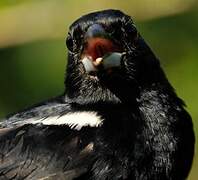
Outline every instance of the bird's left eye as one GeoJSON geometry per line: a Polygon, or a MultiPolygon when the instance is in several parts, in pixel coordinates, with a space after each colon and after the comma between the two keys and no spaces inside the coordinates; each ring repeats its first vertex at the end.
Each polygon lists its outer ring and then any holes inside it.
{"type": "Polygon", "coordinates": [[[66,44],[69,51],[73,51],[73,39],[71,35],[69,33],[68,36],[66,40],[66,44]]]}

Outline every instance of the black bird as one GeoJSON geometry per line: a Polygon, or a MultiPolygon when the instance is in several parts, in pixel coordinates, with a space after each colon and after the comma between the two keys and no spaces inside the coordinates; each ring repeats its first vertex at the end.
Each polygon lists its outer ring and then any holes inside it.
{"type": "Polygon", "coordinates": [[[9,116],[1,123],[0,136],[0,179],[52,179],[119,180],[185,180],[191,167],[194,151],[194,136],[191,118],[184,108],[184,103],[176,94],[166,77],[157,58],[138,32],[130,16],[126,15],[118,10],[105,10],[83,16],[71,25],[69,31],[66,42],[68,50],[68,63],[66,71],[65,88],[64,94],[25,110],[9,116]]]}

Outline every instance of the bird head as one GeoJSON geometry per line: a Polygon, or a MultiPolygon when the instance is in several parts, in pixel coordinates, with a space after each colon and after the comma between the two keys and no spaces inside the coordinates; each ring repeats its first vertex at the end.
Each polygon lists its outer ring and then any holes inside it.
{"type": "Polygon", "coordinates": [[[138,32],[130,16],[126,15],[118,10],[103,10],[105,11],[96,12],[85,15],[78,19],[70,26],[66,42],[68,50],[68,61],[65,84],[67,97],[79,103],[111,102],[118,103],[122,102],[122,96],[128,91],[130,94],[131,99],[135,100],[138,96],[140,87],[152,81],[158,77],[154,71],[158,71],[160,69],[158,61],[153,54],[138,32]]]}

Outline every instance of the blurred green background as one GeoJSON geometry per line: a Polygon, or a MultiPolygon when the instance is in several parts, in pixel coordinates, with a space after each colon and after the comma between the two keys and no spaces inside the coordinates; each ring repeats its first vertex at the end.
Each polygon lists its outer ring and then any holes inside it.
{"type": "MultiPolygon", "coordinates": [[[[84,14],[98,10],[111,8],[116,9],[120,9],[132,16],[138,28],[142,35],[150,45],[160,60],[170,81],[175,88],[179,96],[185,100],[188,110],[191,114],[193,119],[197,139],[198,137],[198,112],[197,108],[198,102],[198,7],[198,0],[127,0],[123,1],[117,0],[102,0],[98,1],[84,0],[82,1],[72,0],[0,0],[0,118],[2,118],[7,114],[14,112],[53,96],[59,95],[64,89],[63,81],[67,55],[67,50],[65,46],[65,39],[69,25],[77,18],[84,14]]],[[[198,180],[198,157],[195,155],[193,166],[188,180],[198,180]]]]}

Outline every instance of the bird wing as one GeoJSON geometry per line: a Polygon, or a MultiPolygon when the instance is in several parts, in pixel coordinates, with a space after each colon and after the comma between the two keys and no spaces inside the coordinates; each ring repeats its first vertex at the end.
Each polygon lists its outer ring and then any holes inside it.
{"type": "Polygon", "coordinates": [[[67,116],[67,114],[73,112],[68,102],[63,101],[61,96],[32,107],[23,111],[10,116],[0,123],[0,180],[3,179],[67,179],[69,180],[78,177],[86,172],[89,166],[92,161],[93,139],[96,127],[92,127],[86,124],[77,127],[75,123],[81,121],[83,117],[78,114],[67,116]]]}
{"type": "Polygon", "coordinates": [[[94,128],[84,127],[80,130],[71,129],[69,126],[57,126],[35,125],[28,124],[19,127],[11,128],[6,128],[0,129],[0,179],[66,179],[68,180],[76,178],[82,175],[87,172],[90,165],[93,159],[93,145],[92,138],[94,135],[94,128]]]}

